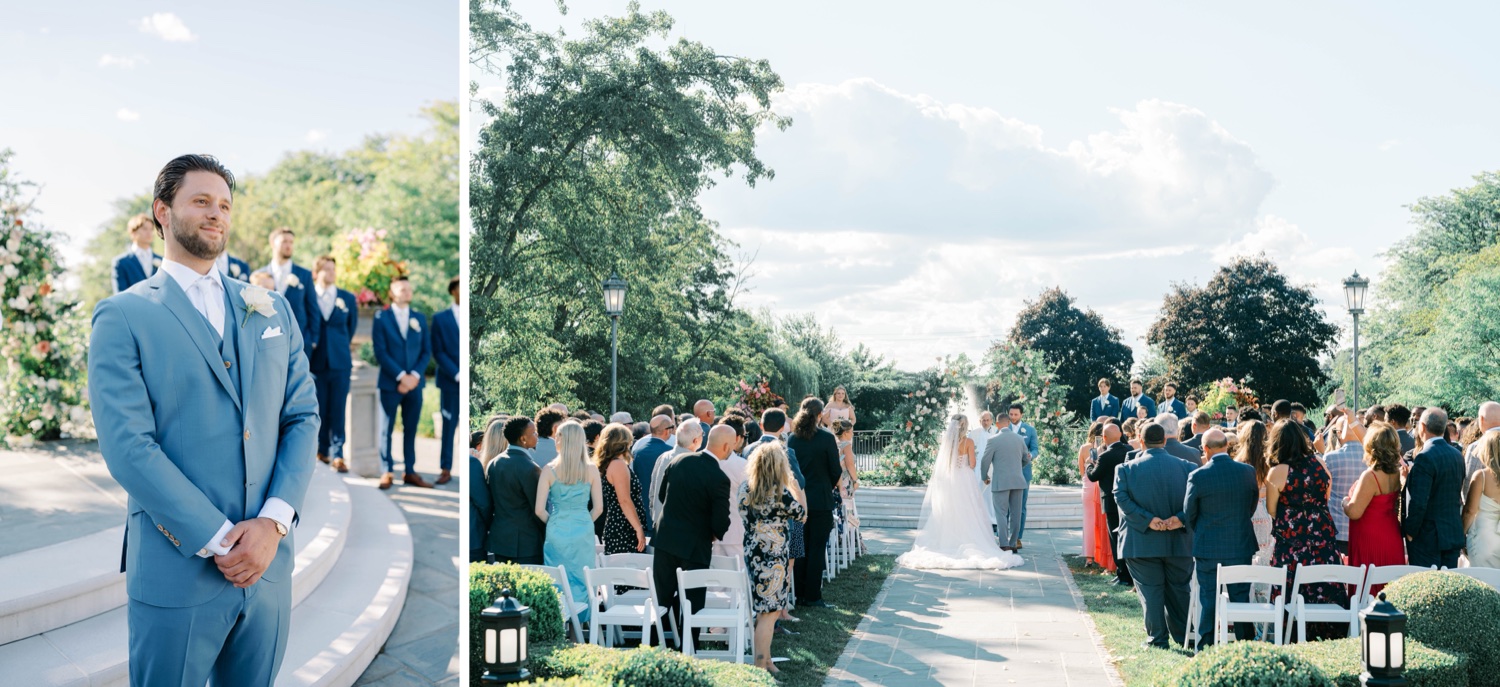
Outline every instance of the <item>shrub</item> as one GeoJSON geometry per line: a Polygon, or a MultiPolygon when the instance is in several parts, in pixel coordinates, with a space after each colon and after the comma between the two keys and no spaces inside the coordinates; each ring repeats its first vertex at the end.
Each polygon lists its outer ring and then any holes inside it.
{"type": "Polygon", "coordinates": [[[495,564],[471,563],[469,572],[470,642],[471,675],[482,675],[482,638],[480,634],[480,616],[483,610],[491,605],[502,589],[509,588],[518,602],[531,609],[528,627],[528,644],[543,643],[562,639],[564,630],[559,593],[548,575],[511,564],[495,564]]]}
{"type": "Polygon", "coordinates": [[[610,684],[673,687],[772,687],[777,683],[769,674],[753,666],[689,658],[677,652],[657,647],[633,649],[608,649],[592,645],[578,645],[535,656],[531,670],[540,678],[564,678],[584,676],[610,684]]]}
{"type": "Polygon", "coordinates": [[[1312,663],[1284,648],[1261,642],[1239,641],[1211,647],[1181,666],[1170,680],[1170,684],[1201,687],[1333,687],[1333,682],[1312,663]]]}
{"type": "Polygon", "coordinates": [[[1500,683],[1500,594],[1485,584],[1471,578],[1451,572],[1433,571],[1403,577],[1385,588],[1386,599],[1407,615],[1407,636],[1430,647],[1467,655],[1470,683],[1477,685],[1490,685],[1500,683]]]}
{"type": "MultiPolygon", "coordinates": [[[[1431,648],[1413,639],[1408,639],[1405,644],[1406,668],[1404,675],[1414,687],[1461,687],[1468,684],[1467,657],[1431,648]]],[[[1360,676],[1364,669],[1362,653],[1362,638],[1355,637],[1336,640],[1313,642],[1288,647],[1291,651],[1314,664],[1338,687],[1360,687],[1360,676]]]]}

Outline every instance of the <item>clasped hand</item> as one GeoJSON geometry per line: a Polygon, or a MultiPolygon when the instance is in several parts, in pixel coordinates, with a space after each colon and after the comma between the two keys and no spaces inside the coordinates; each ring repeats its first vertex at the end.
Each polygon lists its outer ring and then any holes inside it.
{"type": "Polygon", "coordinates": [[[1169,531],[1179,529],[1183,527],[1183,525],[1176,515],[1164,520],[1158,517],[1152,519],[1149,525],[1150,529],[1157,531],[1169,531]]]}
{"type": "Polygon", "coordinates": [[[235,524],[222,542],[231,550],[228,554],[214,556],[215,563],[225,578],[237,588],[247,588],[257,583],[274,558],[281,538],[274,523],[269,518],[255,518],[235,524]]]}

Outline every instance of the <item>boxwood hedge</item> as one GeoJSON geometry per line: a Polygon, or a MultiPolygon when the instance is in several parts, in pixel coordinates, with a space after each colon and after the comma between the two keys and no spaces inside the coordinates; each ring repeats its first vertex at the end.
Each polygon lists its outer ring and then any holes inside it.
{"type": "Polygon", "coordinates": [[[1470,685],[1500,685],[1500,592],[1477,580],[1453,572],[1433,571],[1406,576],[1385,587],[1386,599],[1407,615],[1407,636],[1429,647],[1466,655],[1470,685]]]}

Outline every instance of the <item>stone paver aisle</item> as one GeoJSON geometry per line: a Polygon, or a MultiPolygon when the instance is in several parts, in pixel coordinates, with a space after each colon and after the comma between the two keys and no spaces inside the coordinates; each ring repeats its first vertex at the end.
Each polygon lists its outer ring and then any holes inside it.
{"type": "MultiPolygon", "coordinates": [[[[1006,571],[921,571],[897,567],[825,683],[840,686],[976,685],[1117,685],[1121,682],[1095,639],[1058,553],[1080,548],[1079,530],[1029,530],[1022,554],[1027,564],[1006,571]]],[[[909,549],[915,530],[864,530],[872,552],[898,553],[909,549]]]]}

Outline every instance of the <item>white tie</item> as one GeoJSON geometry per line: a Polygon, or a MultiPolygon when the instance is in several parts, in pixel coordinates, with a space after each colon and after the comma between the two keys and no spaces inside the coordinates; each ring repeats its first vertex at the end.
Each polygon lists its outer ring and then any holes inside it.
{"type": "Polygon", "coordinates": [[[408,333],[408,319],[403,312],[397,311],[393,310],[397,317],[397,322],[402,338],[405,339],[408,333]]]}
{"type": "Polygon", "coordinates": [[[220,290],[221,284],[216,275],[209,274],[195,281],[188,290],[188,294],[193,305],[215,330],[219,337],[223,338],[224,316],[223,296],[220,290]]]}

